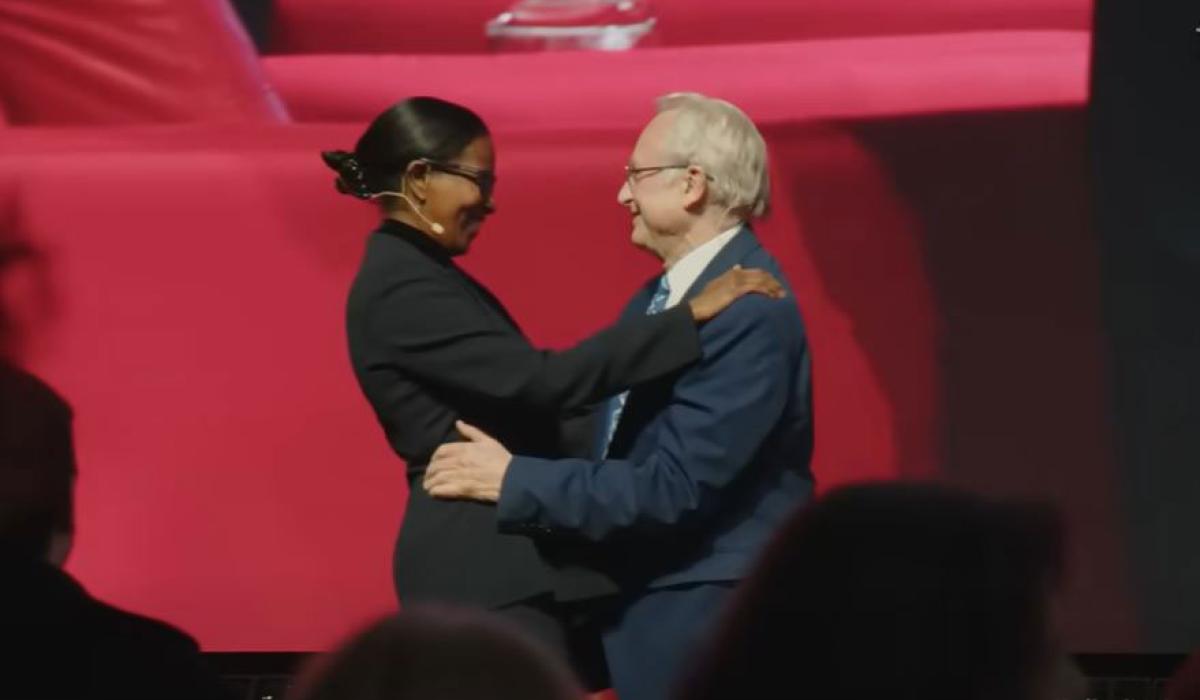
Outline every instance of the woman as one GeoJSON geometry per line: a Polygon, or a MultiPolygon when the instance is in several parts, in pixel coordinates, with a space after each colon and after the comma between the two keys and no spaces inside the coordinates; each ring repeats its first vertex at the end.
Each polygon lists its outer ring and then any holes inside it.
{"type": "MultiPolygon", "coordinates": [[[[699,358],[697,327],[748,291],[782,295],[782,288],[766,272],[735,270],[711,284],[687,305],[613,326],[560,353],[533,348],[498,300],[487,289],[456,266],[452,258],[466,252],[485,218],[493,211],[494,157],[489,131],[477,115],[460,106],[424,96],[399,102],[374,119],[352,152],[323,152],[324,161],[338,173],[338,191],[378,202],[384,219],[372,234],[348,299],[347,330],[352,361],[359,381],[396,453],[408,463],[410,499],[395,552],[395,583],[401,602],[446,601],[501,610],[545,641],[561,646],[563,642],[552,595],[559,582],[558,572],[543,559],[530,538],[497,534],[493,506],[463,501],[435,501],[419,486],[422,473],[437,445],[459,439],[453,425],[460,419],[485,430],[518,454],[563,456],[562,418],[592,402],[685,367],[699,358]]],[[[576,593],[601,584],[578,572],[571,584],[576,593]]]]}

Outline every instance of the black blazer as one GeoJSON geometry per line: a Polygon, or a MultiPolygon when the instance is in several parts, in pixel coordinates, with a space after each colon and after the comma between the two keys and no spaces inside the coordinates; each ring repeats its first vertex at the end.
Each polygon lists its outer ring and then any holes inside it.
{"type": "Polygon", "coordinates": [[[395,551],[395,585],[402,602],[438,600],[495,606],[547,592],[563,592],[570,598],[599,593],[611,585],[578,571],[565,573],[527,537],[498,533],[494,505],[431,499],[420,486],[420,476],[437,445],[458,439],[453,422],[460,418],[492,434],[515,454],[552,457],[567,456],[561,419],[595,401],[684,368],[701,357],[697,330],[686,304],[660,315],[629,318],[560,353],[534,349],[495,296],[455,265],[443,249],[419,230],[387,219],[371,235],[347,303],[347,334],[354,371],[395,452],[408,463],[410,499],[395,551]]]}

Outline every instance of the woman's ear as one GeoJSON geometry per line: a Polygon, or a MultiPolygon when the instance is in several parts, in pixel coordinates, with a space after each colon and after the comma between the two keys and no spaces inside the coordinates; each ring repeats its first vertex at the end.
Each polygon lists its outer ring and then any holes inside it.
{"type": "Polygon", "coordinates": [[[427,194],[430,170],[428,163],[421,160],[415,160],[410,163],[401,179],[401,191],[415,198],[419,202],[424,202],[427,198],[427,194]]]}

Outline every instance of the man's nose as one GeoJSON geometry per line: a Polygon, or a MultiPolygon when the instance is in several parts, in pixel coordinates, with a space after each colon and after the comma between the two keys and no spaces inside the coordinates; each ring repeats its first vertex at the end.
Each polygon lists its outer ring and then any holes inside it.
{"type": "Polygon", "coordinates": [[[632,203],[633,199],[631,189],[628,181],[625,181],[619,190],[618,195],[618,203],[627,207],[632,203]]]}

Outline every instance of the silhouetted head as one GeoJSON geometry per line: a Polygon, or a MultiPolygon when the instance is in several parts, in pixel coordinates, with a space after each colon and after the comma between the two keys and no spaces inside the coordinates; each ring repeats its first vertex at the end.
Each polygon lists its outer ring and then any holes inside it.
{"type": "Polygon", "coordinates": [[[494,211],[495,158],[493,144],[486,126],[476,114],[461,106],[431,97],[414,97],[397,103],[376,117],[359,139],[353,152],[327,151],[322,153],[323,161],[339,174],[336,183],[339,191],[364,199],[378,199],[387,217],[395,218],[422,230],[453,255],[466,252],[485,218],[494,211]]]}
{"type": "Polygon", "coordinates": [[[6,363],[0,362],[0,556],[44,560],[61,566],[69,552],[74,529],[73,494],[75,463],[72,435],[72,413],[67,403],[41,380],[6,363]]]}
{"type": "Polygon", "coordinates": [[[582,693],[565,667],[545,650],[499,619],[485,612],[440,608],[418,608],[384,619],[355,636],[330,655],[318,660],[305,671],[293,697],[297,700],[539,700],[582,700],[582,693]]]}
{"type": "Polygon", "coordinates": [[[823,700],[903,699],[922,700],[1042,700],[1076,691],[1081,678],[1059,643],[1054,601],[1062,567],[1062,534],[1056,512],[1042,506],[991,501],[940,486],[894,483],[838,488],[796,515],[783,529],[735,601],[710,652],[687,683],[683,698],[694,700],[725,698],[819,698],[823,700]]]}
{"type": "Polygon", "coordinates": [[[1189,656],[1175,672],[1169,682],[1166,689],[1166,700],[1200,700],[1200,649],[1189,656]]]}

